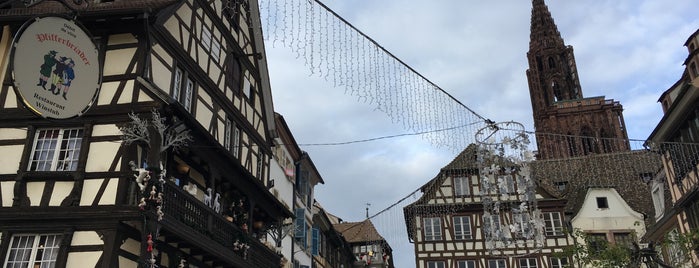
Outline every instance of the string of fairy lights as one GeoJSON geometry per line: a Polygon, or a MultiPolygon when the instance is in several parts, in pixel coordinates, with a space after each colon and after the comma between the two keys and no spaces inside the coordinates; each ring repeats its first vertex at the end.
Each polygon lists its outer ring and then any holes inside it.
{"type": "MultiPolygon", "coordinates": [[[[421,233],[421,222],[414,222],[414,215],[447,215],[472,209],[472,204],[465,202],[441,204],[434,200],[446,198],[439,186],[452,176],[447,170],[460,171],[476,168],[486,173],[494,170],[482,166],[483,156],[468,150],[472,144],[490,144],[502,149],[490,148],[492,156],[492,150],[505,150],[503,145],[514,146],[510,138],[493,143],[487,138],[477,139],[479,132],[497,125],[468,107],[395,56],[318,0],[260,0],[261,19],[266,41],[273,46],[282,46],[290,49],[307,68],[310,75],[319,77],[361,102],[370,104],[411,133],[344,142],[304,144],[308,146],[343,145],[409,135],[418,135],[436,147],[448,148],[461,153],[434,178],[425,185],[370,217],[381,234],[392,244],[402,244],[406,233],[412,239],[421,233]]],[[[661,156],[668,155],[678,160],[671,164],[672,175],[682,177],[681,170],[694,169],[699,161],[699,145],[687,143],[671,143],[655,144],[640,140],[625,140],[534,132],[518,129],[515,136],[527,141],[546,140],[538,150],[559,153],[559,157],[534,161],[520,161],[516,166],[536,187],[517,185],[520,203],[506,202],[497,198],[509,200],[509,196],[494,195],[488,200],[489,192],[500,193],[503,182],[481,181],[469,186],[470,195],[484,198],[482,212],[490,216],[506,210],[519,215],[520,225],[515,224],[514,215],[502,221],[510,223],[510,236],[499,234],[491,226],[481,226],[479,221],[472,221],[473,227],[483,229],[486,236],[482,241],[489,249],[514,245],[515,251],[490,251],[494,254],[527,255],[535,251],[516,251],[524,243],[534,243],[525,248],[540,248],[546,246],[541,234],[542,222],[536,222],[536,199],[529,198],[539,187],[559,198],[574,198],[586,187],[614,187],[623,196],[630,196],[640,189],[648,188],[647,182],[657,177],[662,168],[661,156]],[[533,228],[525,230],[522,223],[525,218],[531,221],[533,228]],[[512,233],[526,234],[521,241],[513,241],[512,233]],[[583,146],[571,146],[572,140],[583,146]],[[486,188],[490,182],[493,189],[486,188]]],[[[519,153],[535,149],[526,142],[527,147],[515,146],[519,153]]],[[[479,174],[484,178],[499,178],[494,174],[479,174]]],[[[651,215],[653,211],[642,211],[651,215]]]]}
{"type": "Polygon", "coordinates": [[[475,112],[406,64],[324,5],[317,1],[264,0],[260,3],[262,21],[266,39],[274,46],[279,45],[289,48],[308,69],[310,75],[324,78],[335,87],[343,88],[346,94],[356,97],[357,101],[374,105],[376,110],[384,113],[395,123],[400,124],[408,131],[422,133],[421,137],[438,147],[455,148],[463,148],[471,142],[470,136],[487,123],[487,119],[475,112]]]}

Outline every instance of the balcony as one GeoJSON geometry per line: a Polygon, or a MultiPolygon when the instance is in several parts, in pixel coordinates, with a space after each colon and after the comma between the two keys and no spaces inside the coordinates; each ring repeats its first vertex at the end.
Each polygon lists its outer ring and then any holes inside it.
{"type": "Polygon", "coordinates": [[[184,245],[191,245],[191,252],[201,252],[198,254],[205,255],[204,259],[226,267],[243,267],[262,268],[279,267],[280,261],[279,255],[261,243],[258,239],[251,236],[194,197],[170,183],[165,183],[163,190],[163,207],[164,217],[160,223],[163,228],[162,234],[168,243],[176,243],[184,245]],[[240,249],[234,251],[236,241],[243,243],[250,247],[246,250],[240,249]]]}

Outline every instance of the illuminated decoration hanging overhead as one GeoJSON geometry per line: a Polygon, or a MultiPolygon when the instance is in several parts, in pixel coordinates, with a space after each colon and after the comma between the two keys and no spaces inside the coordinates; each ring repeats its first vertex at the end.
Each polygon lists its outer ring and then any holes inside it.
{"type": "Polygon", "coordinates": [[[274,46],[281,45],[292,50],[298,59],[303,60],[311,75],[323,78],[337,87],[344,88],[346,94],[357,97],[358,101],[375,105],[376,109],[386,114],[393,122],[402,124],[405,129],[416,132],[425,132],[422,137],[436,146],[460,150],[470,144],[475,131],[486,124],[487,120],[460,102],[389,52],[320,2],[304,0],[260,0],[261,16],[266,41],[274,46]]]}
{"type": "Polygon", "coordinates": [[[519,256],[531,254],[540,251],[544,244],[543,219],[537,204],[537,183],[532,179],[529,165],[534,159],[533,154],[529,148],[530,141],[522,124],[514,122],[504,122],[491,125],[481,129],[475,134],[478,142],[477,159],[481,189],[480,193],[483,206],[483,231],[486,249],[493,255],[515,254],[519,256]]]}

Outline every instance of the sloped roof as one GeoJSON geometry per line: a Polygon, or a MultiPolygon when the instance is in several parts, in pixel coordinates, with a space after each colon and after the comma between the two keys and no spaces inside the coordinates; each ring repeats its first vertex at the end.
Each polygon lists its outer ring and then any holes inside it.
{"type": "Polygon", "coordinates": [[[333,224],[334,228],[343,235],[346,241],[352,244],[358,243],[380,241],[386,241],[378,232],[371,221],[372,220],[367,219],[361,222],[348,222],[333,224]]]}
{"type": "MultiPolygon", "coordinates": [[[[92,1],[84,1],[85,3],[79,6],[70,3],[73,1],[67,1],[71,7],[79,11],[81,15],[92,15],[108,13],[124,13],[141,12],[149,10],[156,10],[180,2],[176,0],[122,0],[120,1],[111,1],[99,3],[92,1]]],[[[0,9],[0,21],[4,21],[25,18],[37,15],[46,14],[58,14],[71,12],[67,7],[57,1],[43,1],[33,6],[26,8],[21,5],[6,9],[0,9]]]]}
{"type": "Polygon", "coordinates": [[[529,164],[532,168],[532,177],[537,180],[539,185],[548,189],[556,196],[567,200],[565,209],[568,214],[576,215],[581,208],[586,193],[589,188],[614,188],[633,210],[646,215],[646,223],[648,227],[654,217],[654,211],[650,188],[641,179],[641,174],[656,174],[662,166],[659,155],[649,151],[641,150],[604,154],[600,154],[566,159],[548,160],[539,160],[529,164]],[[555,183],[567,182],[565,190],[558,190],[555,183]]]}

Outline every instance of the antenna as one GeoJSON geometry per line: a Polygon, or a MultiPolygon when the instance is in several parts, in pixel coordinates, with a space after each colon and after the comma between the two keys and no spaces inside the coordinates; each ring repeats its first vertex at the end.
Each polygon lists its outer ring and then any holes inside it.
{"type": "Polygon", "coordinates": [[[366,207],[365,210],[366,208],[366,217],[368,220],[369,216],[369,206],[371,206],[371,204],[369,203],[365,203],[366,207]]]}

